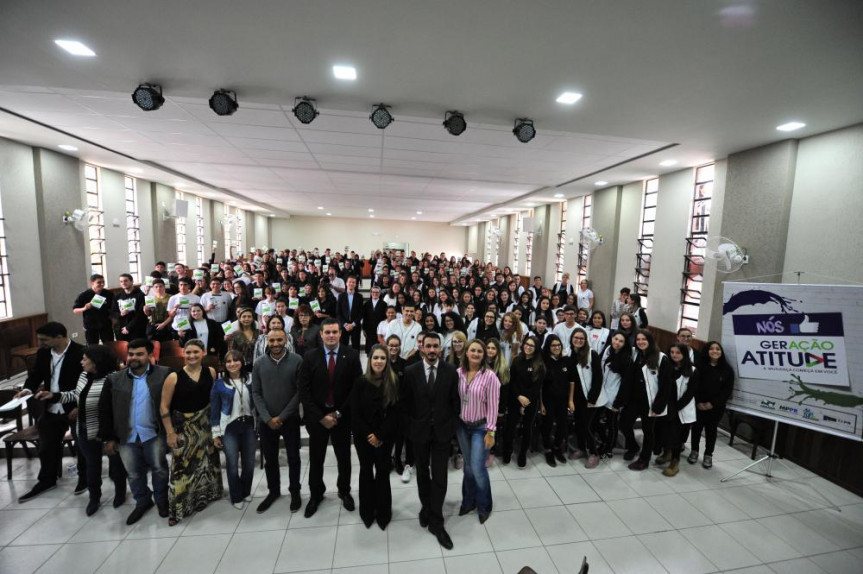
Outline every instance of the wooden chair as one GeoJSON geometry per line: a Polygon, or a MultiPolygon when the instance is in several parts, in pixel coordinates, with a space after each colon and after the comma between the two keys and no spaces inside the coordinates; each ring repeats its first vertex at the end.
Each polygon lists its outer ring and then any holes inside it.
{"type": "Polygon", "coordinates": [[[112,341],[104,344],[114,352],[117,357],[118,361],[123,364],[126,364],[128,355],[128,341],[112,341]]]}
{"type": "MultiPolygon", "coordinates": [[[[23,409],[20,405],[11,411],[0,412],[0,437],[13,431],[13,429],[19,432],[23,430],[23,409]],[[9,424],[14,420],[15,426],[13,427],[9,424]]],[[[14,389],[5,389],[0,391],[0,405],[7,403],[14,398],[18,391],[14,389]]]]}
{"type": "Polygon", "coordinates": [[[153,352],[151,355],[151,360],[154,364],[158,363],[160,357],[161,351],[161,341],[152,341],[153,347],[153,352]]]}
{"type": "Polygon", "coordinates": [[[32,361],[35,360],[36,355],[40,348],[41,347],[20,347],[10,351],[8,360],[7,373],[11,374],[14,361],[17,359],[23,362],[26,371],[30,371],[32,361]]]}
{"type": "MultiPolygon", "coordinates": [[[[35,424],[26,428],[7,434],[2,437],[5,449],[7,466],[7,480],[12,480],[12,459],[15,446],[20,443],[23,448],[28,459],[32,459],[32,454],[27,444],[32,444],[38,451],[39,441],[38,430],[35,424]]],[[[34,419],[38,420],[44,411],[45,406],[43,401],[33,398],[28,401],[28,410],[34,419]]],[[[63,444],[68,447],[72,457],[76,456],[76,452],[73,438],[70,431],[67,431],[63,439],[63,444]]],[[[62,463],[58,467],[58,478],[62,476],[62,463]]],[[[62,457],[62,449],[59,457],[62,457]]]]}
{"type": "Polygon", "coordinates": [[[162,366],[166,366],[172,369],[177,370],[182,369],[185,364],[185,358],[181,356],[165,356],[161,356],[158,364],[162,366]]]}
{"type": "Polygon", "coordinates": [[[172,340],[161,343],[160,348],[159,358],[168,357],[183,357],[183,350],[179,342],[180,341],[172,340]]]}

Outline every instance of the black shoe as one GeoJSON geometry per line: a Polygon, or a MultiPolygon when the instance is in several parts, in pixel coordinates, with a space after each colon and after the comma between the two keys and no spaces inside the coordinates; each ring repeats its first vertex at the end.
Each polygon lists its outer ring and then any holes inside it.
{"type": "Polygon", "coordinates": [[[439,531],[433,532],[441,546],[450,551],[453,547],[453,543],[450,537],[446,531],[442,526],[439,531]]]}
{"type": "Polygon", "coordinates": [[[632,463],[627,467],[631,470],[636,471],[642,471],[648,468],[649,462],[640,459],[632,463]]]}
{"type": "Polygon", "coordinates": [[[490,513],[487,514],[479,513],[479,520],[480,524],[484,524],[488,519],[490,517],[490,513]]]}
{"type": "Polygon", "coordinates": [[[459,516],[463,516],[471,512],[476,509],[476,505],[472,505],[474,506],[468,507],[461,506],[458,514],[459,516]]]}
{"type": "Polygon", "coordinates": [[[547,451],[545,455],[546,461],[548,465],[552,467],[556,467],[557,465],[554,455],[551,451],[547,451]]]}
{"type": "Polygon", "coordinates": [[[311,518],[315,514],[323,497],[319,498],[312,497],[307,504],[304,514],[305,518],[311,518]]]}
{"type": "Polygon", "coordinates": [[[158,513],[161,518],[167,518],[169,515],[169,510],[167,502],[163,504],[157,502],[158,513]]]}
{"type": "Polygon", "coordinates": [[[113,507],[118,508],[124,504],[126,500],[126,486],[125,482],[121,484],[115,484],[115,495],[113,501],[113,507]]]}
{"type": "Polygon", "coordinates": [[[625,461],[631,461],[635,459],[635,457],[640,453],[639,449],[634,449],[636,450],[627,450],[624,455],[624,457],[623,457],[625,461]]]}
{"type": "Polygon", "coordinates": [[[404,470],[404,464],[399,460],[395,460],[394,458],[393,463],[393,468],[396,474],[399,475],[403,474],[404,470]]]}
{"type": "Polygon", "coordinates": [[[503,455],[503,464],[506,465],[510,464],[512,456],[511,452],[503,455]]]}
{"type": "Polygon", "coordinates": [[[148,500],[144,503],[136,506],[132,512],[128,517],[126,521],[127,526],[128,525],[136,524],[135,523],[140,520],[147,511],[154,506],[154,502],[152,500],[148,500]]]}
{"type": "Polygon", "coordinates": [[[517,459],[517,463],[519,468],[524,468],[526,465],[526,454],[524,453],[520,453],[517,459]]]}
{"type": "Polygon", "coordinates": [[[87,516],[91,516],[97,512],[100,506],[100,498],[91,498],[88,503],[86,508],[86,512],[87,516]]]}
{"type": "Polygon", "coordinates": [[[423,528],[427,528],[429,523],[428,515],[426,511],[425,510],[421,510],[419,514],[419,522],[421,527],[423,528]]]}
{"type": "Polygon", "coordinates": [[[302,501],[300,493],[296,492],[290,492],[291,499],[290,506],[290,512],[294,513],[300,510],[302,501]]]}
{"type": "Polygon", "coordinates": [[[564,455],[563,451],[557,451],[554,455],[557,461],[562,464],[566,464],[566,458],[564,455]]]}
{"type": "Polygon", "coordinates": [[[73,493],[77,496],[77,495],[84,494],[82,493],[87,492],[88,488],[85,482],[83,482],[79,481],[76,485],[76,486],[73,493]]]}
{"type": "Polygon", "coordinates": [[[18,503],[23,503],[28,501],[38,496],[43,493],[56,488],[56,483],[50,484],[38,482],[32,489],[20,497],[19,496],[18,503]]]}
{"type": "Polygon", "coordinates": [[[280,493],[269,493],[264,499],[258,506],[256,510],[257,514],[261,514],[267,511],[274,502],[280,497],[280,493]]]}
{"type": "Polygon", "coordinates": [[[353,498],[350,493],[339,494],[339,498],[342,500],[344,508],[348,511],[351,512],[355,510],[355,503],[353,498]]]}

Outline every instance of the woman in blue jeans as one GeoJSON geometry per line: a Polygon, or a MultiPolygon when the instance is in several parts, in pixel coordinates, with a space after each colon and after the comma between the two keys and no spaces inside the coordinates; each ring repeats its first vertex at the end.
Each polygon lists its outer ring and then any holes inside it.
{"type": "Polygon", "coordinates": [[[251,376],[243,374],[243,354],[235,349],[226,353],[225,364],[226,373],[216,380],[211,391],[211,421],[213,441],[217,448],[224,449],[225,455],[227,477],[231,502],[236,509],[244,508],[244,503],[252,500],[251,492],[255,462],[256,443],[251,391],[251,376]]]}
{"type": "Polygon", "coordinates": [[[457,437],[464,459],[464,475],[462,487],[462,500],[459,516],[464,516],[476,508],[481,524],[487,520],[492,510],[492,499],[490,482],[486,462],[490,449],[494,446],[500,388],[500,382],[497,376],[486,364],[486,346],[482,341],[475,339],[469,342],[458,371],[459,379],[459,395],[462,402],[457,437]]]}

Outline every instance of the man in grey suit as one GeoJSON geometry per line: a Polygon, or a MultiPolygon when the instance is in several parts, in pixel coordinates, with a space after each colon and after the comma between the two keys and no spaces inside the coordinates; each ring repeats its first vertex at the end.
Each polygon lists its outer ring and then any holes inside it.
{"type": "Polygon", "coordinates": [[[168,517],[168,469],[166,457],[166,434],[159,412],[164,381],[171,371],[168,367],[151,365],[150,359],[153,351],[153,342],[139,338],[130,342],[128,348],[127,369],[113,373],[107,377],[100,399],[99,418],[100,425],[99,437],[106,442],[106,451],[110,456],[118,451],[128,474],[128,482],[136,502],[135,508],[126,520],[128,525],[135,524],[154,504],[154,497],[161,517],[168,517]],[[152,474],[152,492],[147,483],[147,470],[152,474]]]}

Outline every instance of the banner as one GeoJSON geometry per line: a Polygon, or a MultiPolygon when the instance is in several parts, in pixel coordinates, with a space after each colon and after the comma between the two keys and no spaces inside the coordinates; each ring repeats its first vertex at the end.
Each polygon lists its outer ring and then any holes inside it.
{"type": "Polygon", "coordinates": [[[863,436],[863,304],[863,286],[801,285],[725,282],[724,286],[722,343],[729,361],[739,376],[727,408],[860,441],[863,436]]]}

